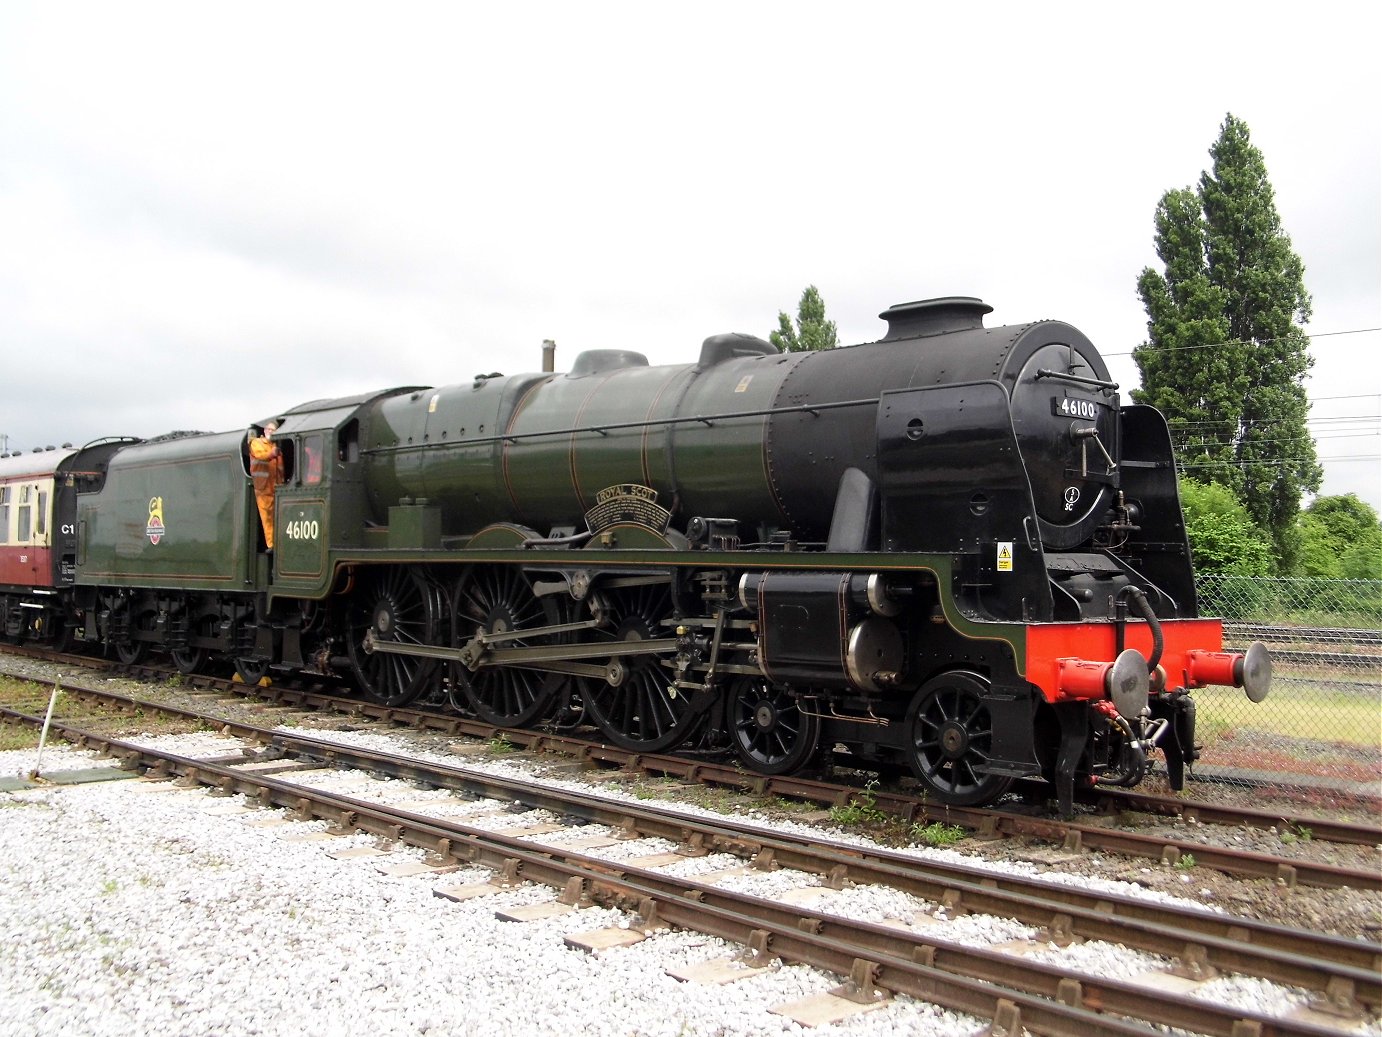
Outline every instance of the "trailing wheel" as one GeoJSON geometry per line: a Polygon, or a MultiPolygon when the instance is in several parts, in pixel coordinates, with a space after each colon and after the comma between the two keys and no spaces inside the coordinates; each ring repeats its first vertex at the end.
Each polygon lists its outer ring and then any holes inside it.
{"type": "Polygon", "coordinates": [[[347,614],[347,650],[360,688],[371,698],[384,705],[397,706],[411,702],[430,687],[440,667],[439,661],[416,656],[372,650],[372,643],[389,642],[434,646],[441,644],[444,610],[439,592],[421,572],[414,568],[390,567],[365,576],[352,598],[347,614]]]}
{"type": "Polygon", "coordinates": [[[944,803],[960,806],[988,803],[1002,795],[1012,783],[1012,777],[985,773],[981,770],[991,757],[994,737],[992,717],[986,701],[990,685],[984,677],[967,671],[953,671],[935,677],[919,688],[906,714],[909,764],[928,795],[944,803]]]}
{"type": "MultiPolygon", "coordinates": [[[[491,644],[499,650],[558,644],[566,637],[527,637],[505,636],[562,622],[559,606],[549,597],[536,596],[526,575],[520,570],[503,566],[478,566],[465,572],[456,582],[451,595],[451,645],[462,649],[484,635],[499,635],[491,644]]],[[[549,714],[564,690],[569,690],[571,678],[563,674],[509,666],[479,666],[473,670],[460,662],[451,666],[452,681],[460,687],[467,705],[485,722],[498,726],[514,727],[527,725],[549,714]]]]}
{"type": "Polygon", "coordinates": [[[670,671],[660,665],[658,654],[618,656],[618,644],[645,641],[669,636],[659,622],[673,613],[669,588],[659,585],[615,589],[604,594],[605,624],[595,635],[596,639],[610,642],[612,660],[608,679],[582,678],[582,692],[587,714],[609,741],[630,751],[662,752],[682,743],[698,728],[704,710],[697,709],[693,693],[675,687],[670,671]]]}
{"type": "Polygon", "coordinates": [[[820,718],[813,712],[803,711],[800,698],[761,677],[741,676],[730,685],[728,700],[730,734],[737,754],[747,767],[759,773],[778,775],[793,773],[807,764],[819,748],[820,718]]]}

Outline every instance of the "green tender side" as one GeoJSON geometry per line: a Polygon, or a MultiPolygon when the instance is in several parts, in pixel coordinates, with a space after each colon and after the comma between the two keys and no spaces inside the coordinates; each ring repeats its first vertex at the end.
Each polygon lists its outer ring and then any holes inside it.
{"type": "Polygon", "coordinates": [[[251,553],[258,540],[258,514],[242,454],[244,432],[189,437],[128,447],[117,454],[111,463],[103,490],[78,496],[79,584],[107,586],[153,585],[173,589],[244,589],[251,584],[251,553]]]}

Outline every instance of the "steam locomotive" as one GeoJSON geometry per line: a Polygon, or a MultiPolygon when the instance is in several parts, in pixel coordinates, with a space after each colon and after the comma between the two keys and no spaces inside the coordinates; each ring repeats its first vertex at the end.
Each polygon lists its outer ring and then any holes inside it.
{"type": "Polygon", "coordinates": [[[1067,815],[1079,785],[1138,783],[1159,748],[1173,788],[1196,757],[1193,688],[1230,684],[1260,702],[1270,686],[1271,660],[1262,645],[1225,653],[1219,621],[1199,618],[1169,432],[1156,410],[1122,404],[1102,358],[1083,333],[1057,320],[987,329],[981,300],[955,297],[891,306],[881,340],[824,352],[786,354],[750,335],[708,337],[695,364],[652,367],[641,353],[604,349],[580,353],[569,371],[487,376],[438,388],[409,387],[305,403],[275,416],[288,479],[277,491],[274,551],[266,551],[253,499],[244,432],[116,441],[0,459],[0,631],[6,637],[99,643],[128,663],[157,648],[188,673],[216,656],[253,682],[277,671],[350,672],[362,693],[385,704],[443,700],[498,726],[588,722],[616,745],[654,753],[686,746],[732,748],[749,770],[779,775],[830,757],[867,769],[910,770],[930,798],[959,806],[993,802],[1018,778],[1044,778],[1067,815]]]}

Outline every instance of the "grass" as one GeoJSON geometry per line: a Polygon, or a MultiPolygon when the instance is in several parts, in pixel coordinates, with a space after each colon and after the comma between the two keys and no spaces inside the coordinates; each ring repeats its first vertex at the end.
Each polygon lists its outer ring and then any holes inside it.
{"type": "Polygon", "coordinates": [[[1264,702],[1255,705],[1248,701],[1241,690],[1216,686],[1196,689],[1192,694],[1197,704],[1197,717],[1201,740],[1208,744],[1227,730],[1256,731],[1291,738],[1303,738],[1321,742],[1346,744],[1382,751],[1382,687],[1371,693],[1366,689],[1343,691],[1312,685],[1278,684],[1264,702]]]}
{"type": "Polygon", "coordinates": [[[17,726],[9,723],[0,724],[0,751],[22,750],[35,748],[38,743],[39,731],[33,728],[17,726]]]}
{"type": "MultiPolygon", "coordinates": [[[[47,709],[50,692],[42,686],[32,682],[7,676],[0,676],[0,704],[15,711],[41,716],[47,709]]],[[[0,751],[30,749],[37,746],[39,734],[37,729],[17,724],[0,723],[0,751]]]]}

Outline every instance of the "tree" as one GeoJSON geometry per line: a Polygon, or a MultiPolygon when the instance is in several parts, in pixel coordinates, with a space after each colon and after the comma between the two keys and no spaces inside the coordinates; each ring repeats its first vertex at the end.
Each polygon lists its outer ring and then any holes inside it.
{"type": "Polygon", "coordinates": [[[779,311],[779,328],[769,334],[769,338],[772,343],[785,352],[831,349],[837,345],[837,331],[835,322],[825,320],[825,305],[816,287],[812,284],[803,291],[798,307],[798,314],[795,330],[787,313],[779,311]]]}
{"type": "Polygon", "coordinates": [[[1232,491],[1221,485],[1182,478],[1179,488],[1196,575],[1213,574],[1256,577],[1269,575],[1274,568],[1270,538],[1254,522],[1232,491]]]}
{"type": "Polygon", "coordinates": [[[1308,407],[1303,383],[1311,363],[1304,326],[1310,316],[1310,298],[1304,286],[1304,268],[1281,225],[1262,154],[1250,142],[1247,124],[1229,113],[1210,152],[1214,167],[1201,175],[1197,189],[1172,190],[1163,195],[1156,212],[1156,248],[1165,272],[1143,269],[1137,287],[1148,316],[1148,341],[1133,350],[1144,386],[1132,394],[1137,401],[1158,407],[1168,417],[1185,470],[1196,479],[1222,484],[1232,490],[1256,523],[1270,534],[1278,561],[1289,563],[1296,544],[1296,521],[1303,492],[1317,490],[1323,476],[1305,423],[1308,407]]]}
{"type": "Polygon", "coordinates": [[[1299,518],[1301,547],[1297,567],[1301,575],[1332,578],[1382,580],[1382,528],[1376,510],[1353,494],[1318,497],[1299,518]]]}

